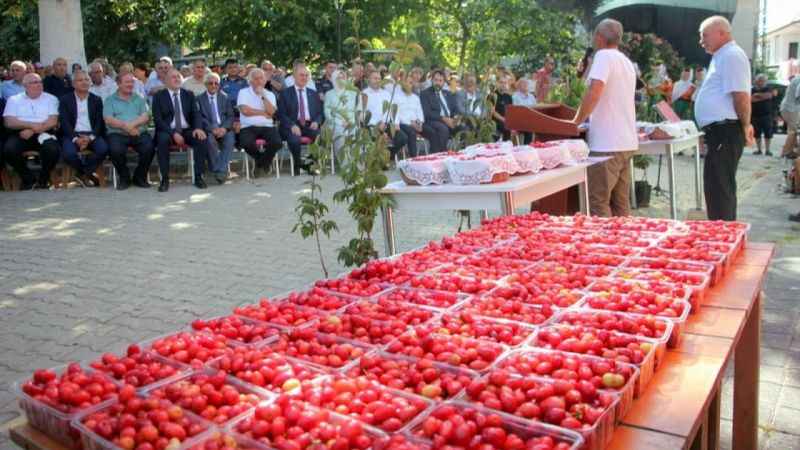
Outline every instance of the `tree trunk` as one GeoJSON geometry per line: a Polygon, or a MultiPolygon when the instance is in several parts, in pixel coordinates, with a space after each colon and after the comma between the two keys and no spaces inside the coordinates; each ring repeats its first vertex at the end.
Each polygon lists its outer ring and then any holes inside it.
{"type": "Polygon", "coordinates": [[[67,59],[69,65],[76,62],[86,68],[86,60],[80,0],[38,0],[40,47],[40,61],[46,65],[50,65],[56,57],[61,57],[67,59]]]}

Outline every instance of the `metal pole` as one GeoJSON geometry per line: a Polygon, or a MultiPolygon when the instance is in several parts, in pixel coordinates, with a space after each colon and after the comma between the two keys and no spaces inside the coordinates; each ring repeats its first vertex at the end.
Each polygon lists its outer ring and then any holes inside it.
{"type": "Polygon", "coordinates": [[[382,210],[382,217],[384,229],[386,257],[391,256],[396,253],[395,233],[393,221],[393,212],[391,207],[384,207],[382,210]]]}
{"type": "Polygon", "coordinates": [[[670,194],[670,216],[673,220],[677,219],[677,208],[676,189],[674,165],[674,154],[672,144],[667,144],[667,161],[668,179],[670,194]]]}
{"type": "Polygon", "coordinates": [[[638,203],[636,196],[635,183],[635,168],[634,161],[635,155],[629,159],[631,181],[630,192],[630,204],[632,209],[637,209],[638,203]]]}
{"type": "Polygon", "coordinates": [[[502,215],[507,216],[514,214],[514,207],[513,192],[504,192],[500,194],[501,206],[502,215]]]}
{"type": "Polygon", "coordinates": [[[700,152],[700,139],[698,136],[695,148],[695,186],[696,208],[698,210],[702,210],[703,207],[701,191],[700,152]]]}

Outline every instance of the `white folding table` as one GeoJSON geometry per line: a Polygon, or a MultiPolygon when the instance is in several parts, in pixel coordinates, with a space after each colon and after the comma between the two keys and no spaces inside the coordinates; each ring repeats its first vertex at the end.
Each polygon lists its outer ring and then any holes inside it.
{"type": "Polygon", "coordinates": [[[532,202],[578,184],[580,193],[579,197],[580,209],[584,214],[589,214],[587,166],[609,159],[604,157],[592,157],[583,162],[550,170],[544,170],[536,174],[511,177],[507,182],[475,185],[456,185],[452,184],[421,186],[409,186],[402,181],[392,182],[381,190],[381,194],[389,196],[393,199],[393,206],[382,209],[382,217],[384,229],[386,253],[387,257],[396,253],[396,245],[393,215],[394,209],[425,210],[500,210],[503,215],[512,215],[517,207],[528,205],[532,202]]]}
{"type": "MultiPolygon", "coordinates": [[[[679,152],[694,149],[695,169],[695,191],[696,209],[701,210],[703,206],[702,201],[700,167],[700,138],[705,134],[701,132],[691,135],[670,140],[652,140],[639,143],[639,148],[636,154],[649,155],[666,155],[667,161],[667,171],[670,195],[670,217],[677,220],[676,177],[674,167],[674,155],[679,152]]],[[[636,208],[635,183],[631,183],[631,201],[634,208],[636,208]]],[[[631,158],[631,172],[633,175],[633,158],[631,158]]]]}

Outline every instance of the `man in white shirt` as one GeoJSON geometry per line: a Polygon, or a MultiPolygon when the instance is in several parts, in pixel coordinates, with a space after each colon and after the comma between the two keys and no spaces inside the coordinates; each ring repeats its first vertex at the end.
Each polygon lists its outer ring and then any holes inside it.
{"type": "Polygon", "coordinates": [[[207,72],[206,59],[198,59],[193,62],[191,72],[191,76],[186,78],[183,82],[182,87],[192,92],[195,96],[199,96],[206,91],[206,86],[205,84],[207,72]]]}
{"type": "Polygon", "coordinates": [[[723,16],[711,16],[700,25],[700,44],[712,57],[705,80],[699,90],[694,107],[696,121],[705,134],[705,140],[707,148],[704,167],[704,187],[708,220],[736,220],[737,202],[736,171],[745,145],[752,145],[754,141],[754,132],[751,122],[751,73],[749,61],[743,50],[733,41],[730,23],[723,16]]]}
{"type": "Polygon", "coordinates": [[[105,74],[102,63],[97,62],[89,64],[89,74],[92,84],[89,91],[104,100],[117,91],[117,83],[105,76],[105,74]]]}
{"type": "Polygon", "coordinates": [[[277,101],[275,95],[265,88],[267,79],[262,69],[257,68],[250,71],[248,78],[249,86],[238,91],[237,106],[240,113],[241,130],[239,135],[240,143],[251,157],[255,159],[256,165],[254,176],[258,177],[266,174],[270,167],[276,153],[282,146],[281,137],[273,121],[277,111],[277,101]],[[256,140],[265,140],[265,145],[259,146],[256,140]]]}
{"type": "Polygon", "coordinates": [[[578,126],[588,117],[590,121],[587,139],[590,150],[594,156],[605,156],[611,158],[603,163],[593,165],[588,167],[590,210],[591,215],[605,217],[630,215],[629,196],[631,181],[630,159],[638,148],[638,135],[636,126],[635,105],[636,71],[632,62],[618,49],[623,33],[623,27],[617,20],[604,19],[596,26],[594,34],[594,46],[596,50],[588,76],[589,88],[585,95],[573,121],[578,126]]]}
{"type": "Polygon", "coordinates": [[[98,96],[89,92],[90,79],[87,73],[79,70],[74,73],[72,83],[74,91],[61,96],[59,104],[59,118],[62,153],[64,161],[75,169],[79,180],[85,186],[89,185],[99,187],[99,179],[93,174],[98,166],[106,157],[110,149],[105,139],[106,129],[103,114],[103,100],[98,96]],[[87,154],[82,152],[88,150],[87,154]]]}
{"type": "Polygon", "coordinates": [[[43,92],[43,84],[39,74],[31,73],[25,75],[23,79],[24,92],[14,95],[8,99],[3,115],[5,127],[10,132],[4,146],[4,156],[7,163],[12,166],[22,180],[21,190],[27,190],[32,188],[34,184],[34,178],[27,166],[26,159],[23,154],[26,150],[38,151],[41,165],[37,187],[46,190],[49,186],[50,173],[59,160],[60,148],[55,135],[55,129],[58,124],[58,100],[50,94],[43,92]]]}
{"type": "Polygon", "coordinates": [[[395,94],[394,102],[397,106],[397,121],[402,132],[406,135],[407,139],[406,145],[410,156],[415,158],[418,154],[416,145],[418,136],[423,132],[424,115],[419,97],[413,91],[413,83],[410,76],[398,82],[401,88],[395,94]]]}
{"type": "Polygon", "coordinates": [[[152,101],[152,97],[159,91],[165,88],[165,83],[164,81],[168,73],[172,68],[172,64],[170,58],[163,57],[156,63],[155,70],[151,72],[145,85],[145,90],[148,96],[148,100],[152,101]]]}
{"type": "Polygon", "coordinates": [[[391,101],[391,96],[386,90],[381,87],[381,74],[374,70],[368,74],[368,88],[364,89],[363,93],[366,97],[365,111],[369,116],[369,121],[365,124],[369,127],[376,133],[376,138],[386,139],[389,143],[389,147],[392,157],[404,146],[407,144],[408,138],[404,132],[400,129],[400,123],[390,113],[390,111],[384,111],[384,104],[391,101]]]}

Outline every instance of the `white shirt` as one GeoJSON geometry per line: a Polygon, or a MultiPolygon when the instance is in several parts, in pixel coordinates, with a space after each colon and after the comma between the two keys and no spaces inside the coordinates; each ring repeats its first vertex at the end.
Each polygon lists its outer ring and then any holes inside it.
{"type": "Polygon", "coordinates": [[[631,151],[638,149],[638,135],[636,125],[635,102],[636,74],[633,63],[622,53],[616,49],[601,49],[595,53],[592,65],[587,80],[598,80],[604,82],[604,88],[597,104],[590,116],[590,124],[588,132],[588,143],[591,151],[604,152],[631,151]]]}
{"type": "Polygon", "coordinates": [[[141,82],[138,78],[134,78],[134,93],[137,94],[143,98],[147,99],[147,94],[146,92],[144,83],[141,82]]]}
{"type": "Polygon", "coordinates": [[[221,126],[221,119],[219,115],[219,109],[217,97],[217,94],[208,93],[208,97],[212,113],[215,117],[217,126],[221,126]]]}
{"type": "Polygon", "coordinates": [[[40,96],[35,99],[28,97],[26,92],[13,95],[8,100],[3,115],[5,117],[14,117],[22,121],[34,123],[42,123],[48,120],[50,116],[58,116],[58,107],[59,103],[57,98],[49,93],[43,92],[40,96]]]}
{"type": "Polygon", "coordinates": [[[785,112],[796,113],[800,112],[800,75],[793,78],[786,90],[784,97],[780,106],[780,111],[785,112]]]}
{"type": "MultiPolygon", "coordinates": [[[[148,79],[144,86],[144,89],[147,96],[146,98],[152,99],[152,96],[149,95],[151,90],[157,88],[163,88],[164,86],[163,82],[156,76],[155,78],[151,77],[148,79]]],[[[152,72],[155,73],[155,71],[152,72]]]]}
{"type": "MultiPolygon", "coordinates": [[[[183,109],[184,107],[181,101],[180,90],[176,91],[169,91],[170,100],[173,105],[173,109],[175,108],[176,98],[177,95],[177,102],[181,102],[180,104],[181,112],[181,124],[182,124],[181,128],[185,129],[189,127],[188,122],[186,119],[186,113],[183,109]]],[[[170,126],[174,129],[176,128],[176,117],[177,116],[173,115],[173,119],[170,126]]]]}
{"type": "Polygon", "coordinates": [[[531,107],[535,106],[537,102],[535,96],[530,93],[524,94],[518,91],[515,91],[512,96],[512,104],[520,106],[531,107]]]}
{"type": "Polygon", "coordinates": [[[440,103],[440,112],[442,117],[451,117],[453,112],[450,109],[446,99],[444,95],[444,87],[438,91],[438,95],[440,103]]]}
{"type": "Polygon", "coordinates": [[[308,84],[305,88],[301,89],[299,87],[295,87],[298,97],[298,115],[297,119],[302,122],[310,121],[309,105],[308,98],[308,84]],[[305,117],[300,117],[300,103],[302,100],[303,104],[303,110],[305,117]]]}
{"type": "Polygon", "coordinates": [[[88,109],[88,96],[82,100],[75,94],[77,106],[77,114],[76,123],[74,128],[75,132],[92,132],[89,116],[88,109]]]}
{"type": "Polygon", "coordinates": [[[93,82],[89,90],[90,92],[99,96],[103,100],[115,93],[117,90],[117,86],[116,82],[111,79],[105,76],[101,85],[95,85],[93,82]]]}
{"type": "Polygon", "coordinates": [[[424,123],[424,116],[419,97],[415,94],[407,94],[398,89],[395,93],[393,103],[397,104],[397,123],[404,125],[409,125],[416,120],[420,123],[424,123]]]}
{"type": "Polygon", "coordinates": [[[390,101],[390,97],[388,93],[381,88],[377,89],[368,88],[363,90],[363,94],[367,95],[367,102],[365,110],[370,112],[370,118],[368,126],[374,126],[381,122],[387,123],[388,111],[384,113],[383,108],[384,102],[390,101]]]}
{"type": "MultiPolygon", "coordinates": [[[[276,103],[276,99],[273,93],[263,88],[260,96],[254,91],[252,87],[248,87],[240,90],[238,94],[237,102],[237,106],[248,106],[256,110],[265,111],[264,98],[275,108],[276,103]]],[[[240,118],[241,127],[245,128],[253,126],[258,127],[273,127],[273,119],[262,116],[247,116],[241,113],[240,118]]]]}
{"type": "MultiPolygon", "coordinates": [[[[464,114],[467,116],[480,116],[482,113],[483,104],[482,100],[478,97],[479,91],[477,91],[473,94],[468,92],[465,89],[464,93],[465,99],[464,109],[465,108],[464,114]]],[[[534,99],[535,102],[535,96],[534,99]]]]}
{"type": "Polygon", "coordinates": [[[182,87],[192,92],[196,96],[198,96],[205,92],[206,92],[205,79],[198,80],[193,76],[185,79],[182,84],[182,87]]]}
{"type": "MultiPolygon", "coordinates": [[[[288,75],[284,80],[284,87],[287,88],[294,86],[294,80],[293,75],[288,75]]],[[[312,89],[316,91],[316,86],[314,80],[310,76],[307,84],[306,87],[312,89]]]]}
{"type": "Polygon", "coordinates": [[[699,90],[695,104],[695,118],[700,128],[715,122],[726,120],[738,120],[734,105],[733,92],[751,92],[751,78],[750,64],[745,53],[734,41],[730,41],[717,50],[713,55],[703,83],[699,90]]]}

